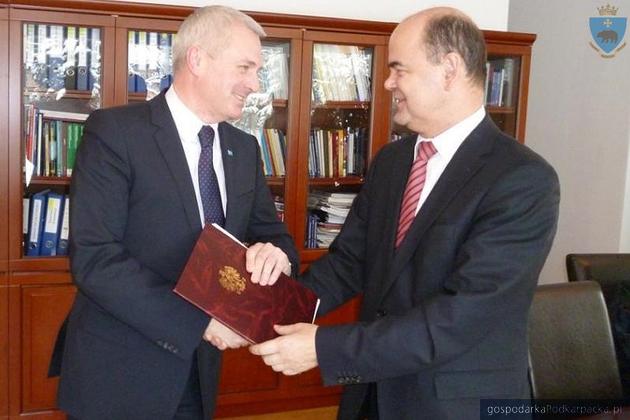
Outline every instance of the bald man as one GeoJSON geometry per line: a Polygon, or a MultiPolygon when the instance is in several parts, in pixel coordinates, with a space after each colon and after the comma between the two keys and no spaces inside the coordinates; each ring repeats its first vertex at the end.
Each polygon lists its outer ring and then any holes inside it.
{"type": "Polygon", "coordinates": [[[372,163],[365,184],[354,203],[344,227],[326,256],[312,264],[301,280],[321,297],[322,314],[363,293],[359,323],[323,327],[303,324],[276,327],[281,337],[250,348],[275,370],[291,376],[319,365],[325,385],[346,384],[339,411],[339,419],[479,419],[481,398],[529,398],[526,325],[533,292],[556,231],[560,188],[555,171],[538,155],[497,129],[483,107],[486,53],[483,35],[469,17],[451,8],[434,8],[415,14],[402,21],[391,36],[388,55],[390,72],[384,87],[392,92],[396,105],[394,120],[416,133],[384,147],[372,163]]]}

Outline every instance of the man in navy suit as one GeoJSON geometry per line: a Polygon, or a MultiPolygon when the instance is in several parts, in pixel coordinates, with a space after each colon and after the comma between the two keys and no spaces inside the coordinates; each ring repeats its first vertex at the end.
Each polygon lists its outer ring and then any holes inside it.
{"type": "Polygon", "coordinates": [[[174,85],[149,102],[96,111],[87,120],[74,171],[71,192],[71,269],[78,291],[68,321],[58,398],[59,406],[73,418],[89,420],[102,419],[199,419],[212,417],[220,368],[220,349],[241,347],[246,341],[174,293],[173,288],[208,217],[210,206],[234,237],[254,244],[247,250],[247,265],[254,281],[263,284],[273,283],[281,273],[291,274],[291,266],[297,267],[297,253],[284,224],[279,221],[261,167],[261,156],[256,139],[224,122],[240,118],[246,96],[259,89],[257,72],[261,65],[261,38],[265,32],[254,20],[231,8],[214,6],[199,9],[182,23],[174,45],[174,85]],[[204,164],[202,156],[201,132],[211,132],[210,156],[204,164]],[[204,198],[209,166],[213,173],[214,201],[204,198]]]}
{"type": "Polygon", "coordinates": [[[359,323],[318,327],[307,323],[276,327],[280,337],[250,348],[276,370],[292,376],[319,365],[325,385],[346,384],[339,410],[340,419],[479,419],[481,398],[529,398],[526,325],[533,292],[556,230],[559,200],[559,184],[555,171],[539,156],[499,130],[483,109],[486,54],[483,36],[469,17],[451,8],[433,8],[408,17],[392,32],[388,55],[390,74],[384,85],[396,100],[395,121],[418,133],[385,146],[371,164],[365,184],[355,200],[344,227],[326,256],[312,264],[301,280],[319,295],[324,313],[363,293],[359,323]]]}

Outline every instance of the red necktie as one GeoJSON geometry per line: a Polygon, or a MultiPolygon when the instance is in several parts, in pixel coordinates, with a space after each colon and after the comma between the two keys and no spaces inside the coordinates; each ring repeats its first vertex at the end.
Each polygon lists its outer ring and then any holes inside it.
{"type": "Polygon", "coordinates": [[[431,141],[424,141],[420,143],[420,150],[414,161],[407,181],[400,212],[396,238],[395,247],[398,248],[405,237],[416,215],[416,210],[426,178],[426,167],[429,160],[437,151],[431,141]]]}

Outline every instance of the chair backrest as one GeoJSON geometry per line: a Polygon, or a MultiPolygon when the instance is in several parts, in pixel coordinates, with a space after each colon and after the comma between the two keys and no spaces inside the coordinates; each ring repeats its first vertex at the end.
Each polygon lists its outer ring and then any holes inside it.
{"type": "Polygon", "coordinates": [[[621,282],[630,282],[630,254],[621,254],[604,253],[600,254],[568,254],[566,257],[566,264],[568,277],[569,281],[593,280],[599,283],[606,299],[608,301],[621,282]]]}
{"type": "Polygon", "coordinates": [[[608,399],[621,398],[622,393],[614,346],[607,311],[599,285],[592,281],[582,281],[537,286],[530,313],[528,329],[530,360],[530,377],[534,399],[608,399]]]}

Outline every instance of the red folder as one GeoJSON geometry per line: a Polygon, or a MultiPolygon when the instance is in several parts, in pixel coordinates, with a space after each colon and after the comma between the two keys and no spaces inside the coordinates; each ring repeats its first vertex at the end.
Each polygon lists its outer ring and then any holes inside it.
{"type": "Polygon", "coordinates": [[[273,324],[286,325],[301,322],[313,323],[319,302],[318,296],[295,280],[283,274],[273,286],[261,286],[250,281],[250,274],[246,271],[245,259],[246,247],[222,228],[214,224],[205,226],[173,291],[195,305],[252,343],[259,343],[276,337],[273,324]]]}

